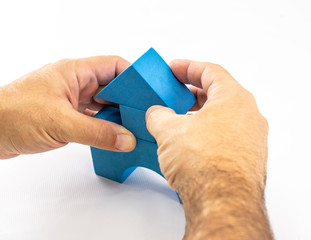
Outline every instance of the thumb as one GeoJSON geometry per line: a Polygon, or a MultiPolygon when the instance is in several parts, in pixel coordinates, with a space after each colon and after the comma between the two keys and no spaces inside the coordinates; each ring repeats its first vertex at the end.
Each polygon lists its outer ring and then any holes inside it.
{"type": "Polygon", "coordinates": [[[98,148],[113,151],[127,152],[133,150],[136,145],[136,138],[132,133],[122,126],[111,122],[100,119],[95,118],[85,115],[74,110],[72,110],[67,119],[66,123],[61,127],[62,129],[63,135],[66,142],[74,142],[95,147],[98,148]]]}
{"type": "Polygon", "coordinates": [[[146,118],[146,122],[147,128],[151,135],[157,139],[159,135],[172,119],[176,117],[177,115],[174,110],[171,109],[166,107],[156,105],[151,107],[147,110],[145,118],[146,118]]]}

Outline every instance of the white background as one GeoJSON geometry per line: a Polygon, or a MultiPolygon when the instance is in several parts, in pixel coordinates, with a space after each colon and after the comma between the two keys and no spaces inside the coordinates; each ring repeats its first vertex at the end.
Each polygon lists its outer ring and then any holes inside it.
{"type": "MultiPolygon", "coordinates": [[[[116,54],[133,61],[152,46],[162,55],[167,62],[175,58],[185,58],[220,63],[245,87],[254,93],[261,111],[270,122],[268,177],[266,193],[266,201],[273,229],[277,239],[311,239],[311,155],[310,151],[311,143],[311,95],[311,5],[309,0],[271,0],[253,1],[249,0],[155,1],[142,1],[99,0],[77,1],[52,0],[46,1],[0,0],[0,85],[8,83],[28,72],[48,63],[64,58],[74,58],[98,55],[116,54]]],[[[184,212],[175,195],[162,178],[145,169],[137,171],[122,185],[98,177],[94,174],[89,149],[85,146],[72,144],[64,148],[54,151],[0,162],[0,239],[76,239],[181,239],[184,232],[184,212]]]]}

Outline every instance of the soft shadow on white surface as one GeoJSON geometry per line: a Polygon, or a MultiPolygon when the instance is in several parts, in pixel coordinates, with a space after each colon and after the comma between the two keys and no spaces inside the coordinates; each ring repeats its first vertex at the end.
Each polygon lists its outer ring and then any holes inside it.
{"type": "Polygon", "coordinates": [[[169,188],[165,180],[160,176],[148,170],[139,168],[122,184],[117,183],[100,177],[94,174],[89,148],[84,146],[72,144],[64,148],[52,152],[30,156],[22,156],[13,160],[0,162],[0,186],[1,192],[0,203],[0,239],[7,239],[125,239],[181,239],[184,231],[184,212],[175,192],[169,188]]]}

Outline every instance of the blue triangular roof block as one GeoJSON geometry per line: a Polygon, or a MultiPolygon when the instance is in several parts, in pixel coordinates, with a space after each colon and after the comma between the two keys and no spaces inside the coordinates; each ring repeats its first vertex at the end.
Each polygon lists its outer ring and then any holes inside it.
{"type": "Polygon", "coordinates": [[[141,76],[133,66],[130,66],[117,77],[98,94],[97,97],[108,101],[138,109],[146,111],[151,105],[162,105],[166,106],[165,104],[147,83],[141,76]]]}
{"type": "Polygon", "coordinates": [[[118,76],[99,93],[96,97],[115,103],[145,111],[152,105],[161,105],[169,107],[176,111],[179,114],[183,114],[187,112],[195,102],[196,100],[194,96],[186,86],[178,81],[173,74],[168,65],[156,51],[152,48],[151,48],[135,62],[118,76]]]}

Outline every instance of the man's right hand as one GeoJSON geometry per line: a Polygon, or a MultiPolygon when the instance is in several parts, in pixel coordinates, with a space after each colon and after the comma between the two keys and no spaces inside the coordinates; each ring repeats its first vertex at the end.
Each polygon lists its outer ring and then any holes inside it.
{"type": "Polygon", "coordinates": [[[184,204],[187,222],[186,239],[227,239],[271,239],[272,235],[267,218],[265,214],[264,195],[266,172],[268,124],[266,120],[260,113],[253,95],[245,89],[221,66],[209,63],[194,62],[187,60],[176,60],[171,63],[171,68],[176,77],[183,83],[192,85],[190,88],[198,100],[191,110],[198,112],[188,115],[178,115],[171,109],[159,106],[153,106],[146,113],[147,128],[157,141],[160,167],[170,186],[178,192],[184,204]],[[258,230],[252,229],[256,225],[260,226],[258,230]],[[221,235],[227,231],[229,235],[221,235]]]}

